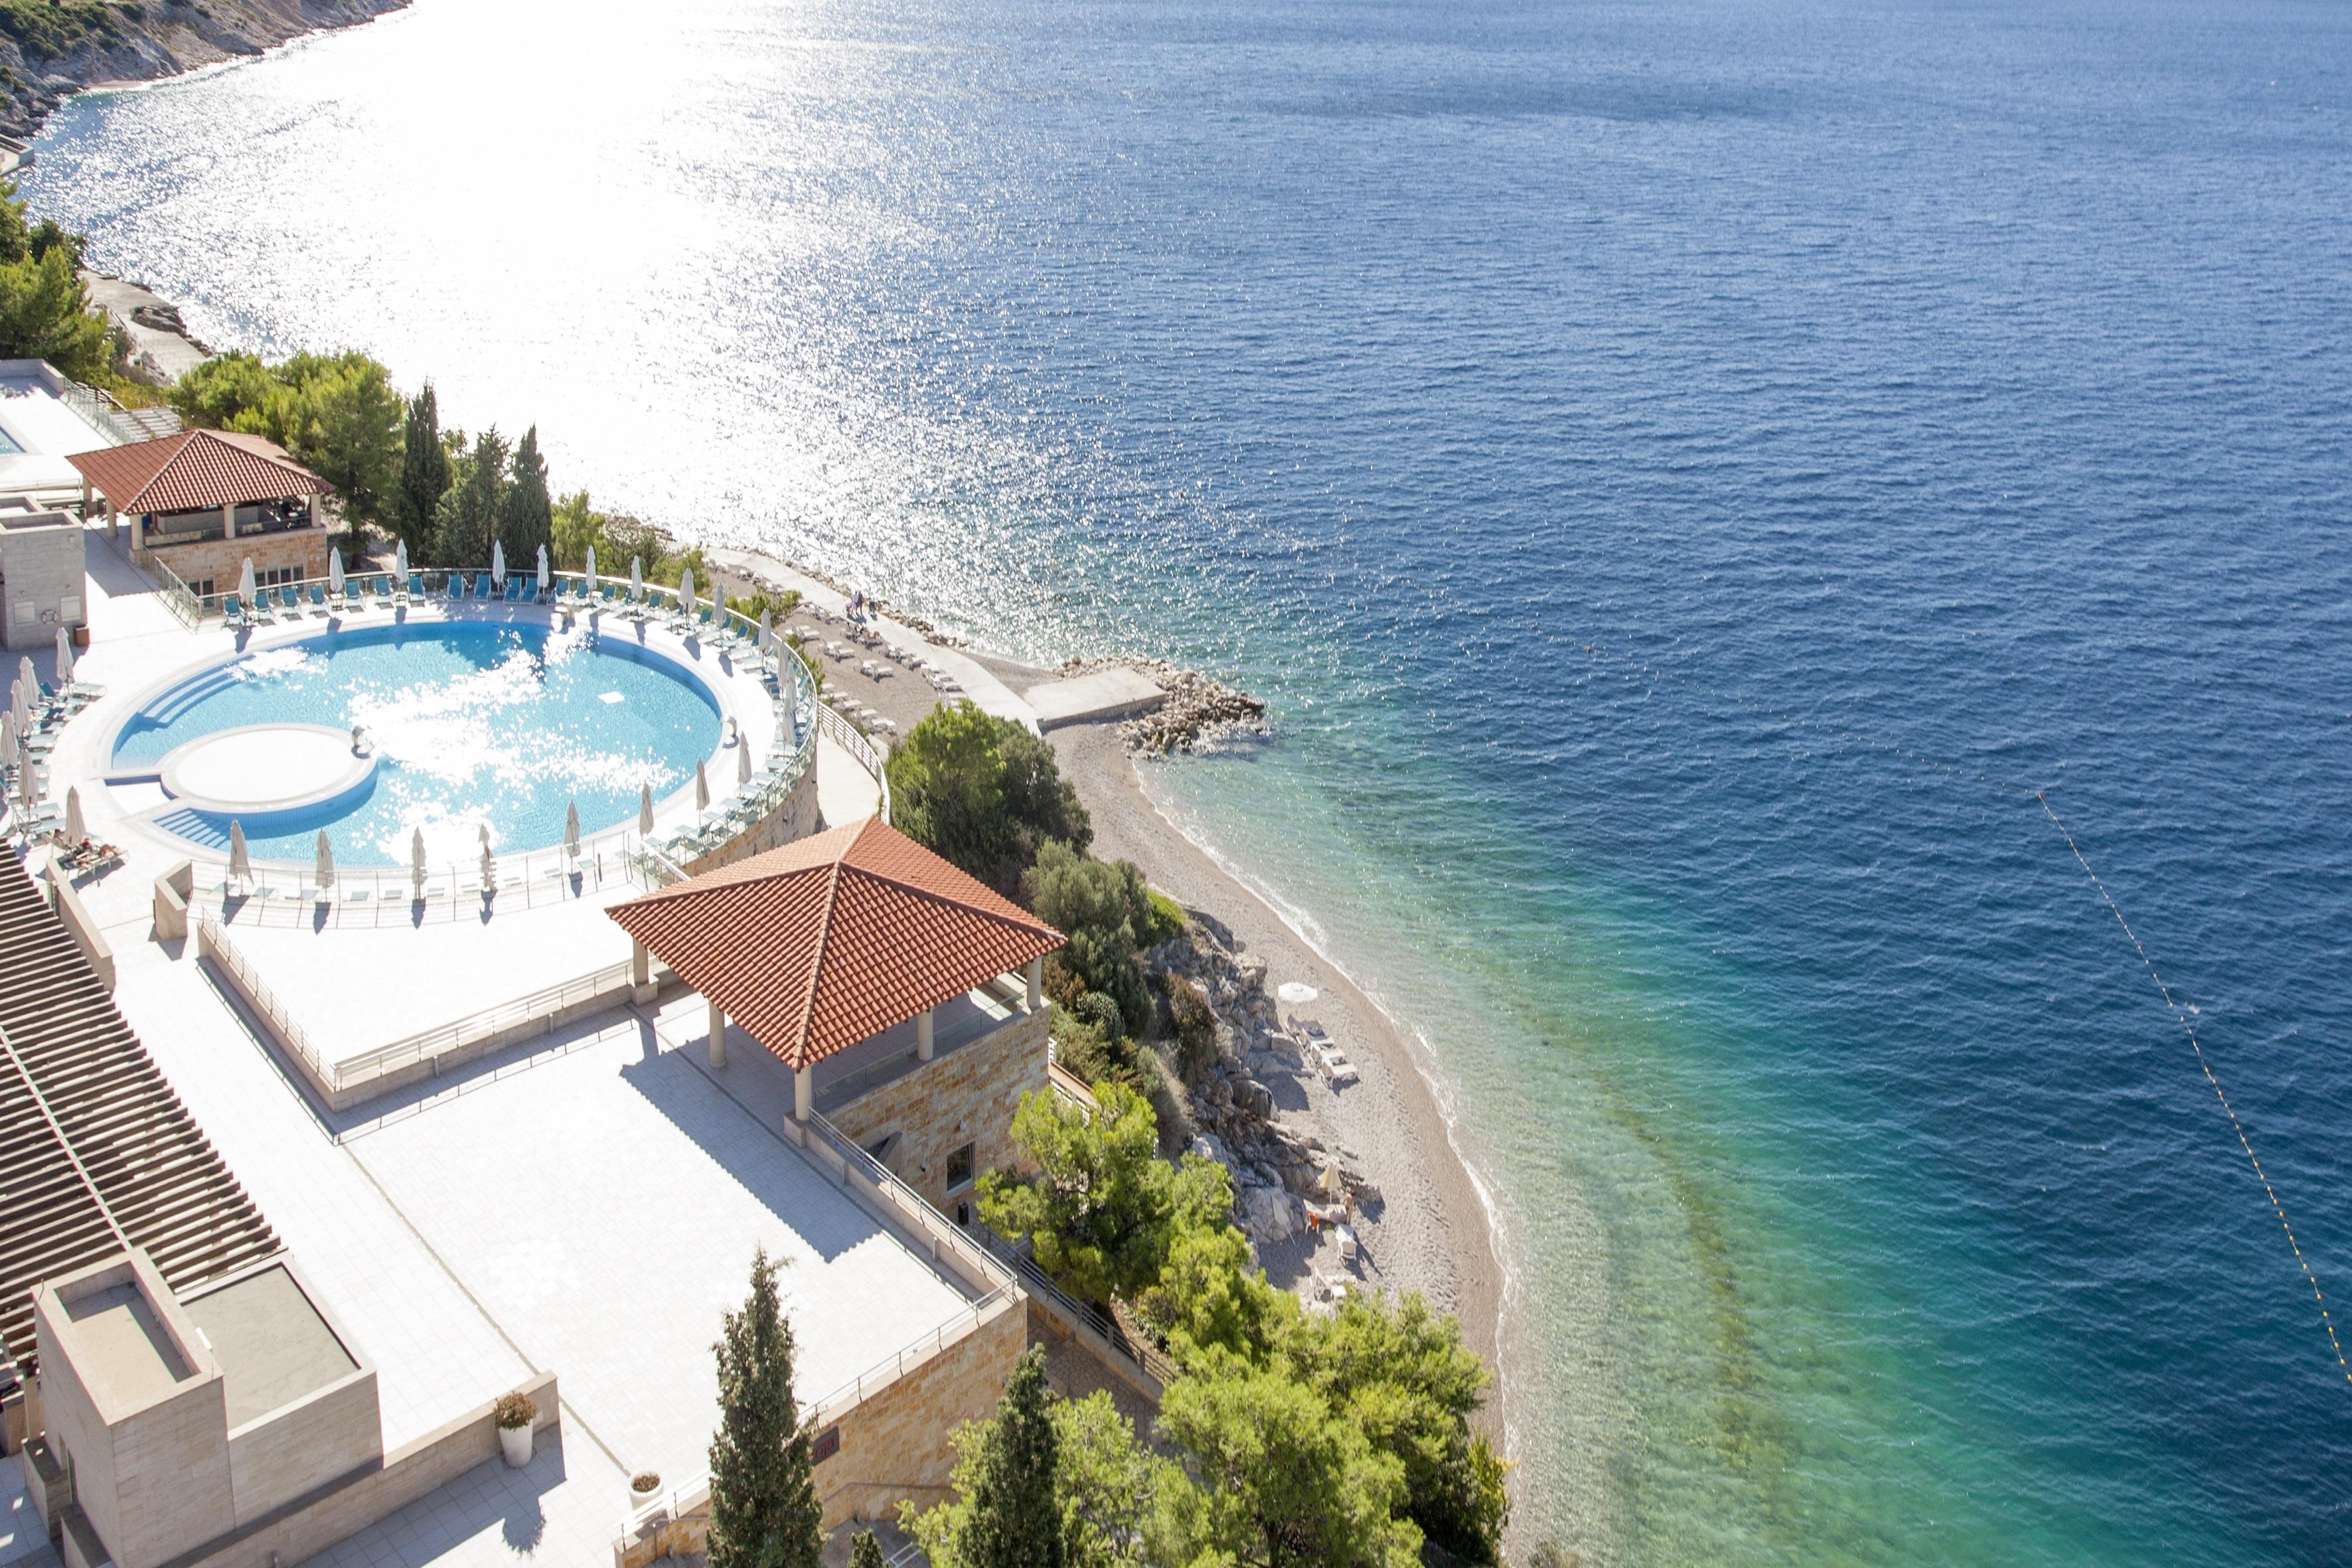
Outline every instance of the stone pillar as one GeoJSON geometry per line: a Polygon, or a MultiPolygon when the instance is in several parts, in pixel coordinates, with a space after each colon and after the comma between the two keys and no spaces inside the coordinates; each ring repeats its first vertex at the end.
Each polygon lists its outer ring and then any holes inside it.
{"type": "Polygon", "coordinates": [[[319,522],[319,510],[320,496],[315,492],[308,497],[308,515],[310,525],[315,527],[319,522]]]}
{"type": "Polygon", "coordinates": [[[236,535],[234,504],[225,503],[220,508],[223,513],[224,539],[235,539],[236,535]]]}
{"type": "Polygon", "coordinates": [[[935,1008],[927,1008],[917,1017],[917,1053],[919,1061],[928,1062],[933,1059],[935,1046],[935,1008]]]}
{"type": "Polygon", "coordinates": [[[1026,1009],[1032,1012],[1038,1010],[1042,1005],[1042,957],[1030,960],[1026,967],[1026,1009]]]}
{"type": "Polygon", "coordinates": [[[713,1068],[724,1068],[726,1065],[726,1016],[720,1005],[715,1000],[709,1000],[709,1059],[713,1068]]]}
{"type": "Polygon", "coordinates": [[[804,1124],[808,1121],[813,1111],[813,1067],[803,1066],[794,1072],[794,1119],[804,1124]]]}
{"type": "Polygon", "coordinates": [[[656,991],[650,979],[650,954],[643,943],[632,939],[630,973],[633,988],[633,1001],[641,1004],[650,1003],[656,999],[656,991]]]}

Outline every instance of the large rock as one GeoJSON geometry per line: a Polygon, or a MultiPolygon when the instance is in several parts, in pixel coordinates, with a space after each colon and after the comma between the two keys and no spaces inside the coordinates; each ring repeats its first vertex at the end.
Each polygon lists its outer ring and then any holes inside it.
{"type": "Polygon", "coordinates": [[[1241,1212],[1241,1227],[1254,1239],[1265,1245],[1286,1240],[1297,1234],[1301,1225],[1297,1202],[1290,1194],[1277,1187],[1255,1186],[1244,1188],[1236,1204],[1241,1212]]]}

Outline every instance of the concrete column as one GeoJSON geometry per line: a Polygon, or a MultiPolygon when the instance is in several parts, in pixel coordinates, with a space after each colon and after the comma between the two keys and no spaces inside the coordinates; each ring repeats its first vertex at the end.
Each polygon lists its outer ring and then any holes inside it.
{"type": "Polygon", "coordinates": [[[310,525],[316,526],[319,521],[319,509],[320,498],[318,494],[314,493],[308,497],[308,515],[310,525]]]}
{"type": "Polygon", "coordinates": [[[223,513],[224,539],[231,539],[236,537],[234,504],[224,503],[220,509],[223,513]]]}
{"type": "Polygon", "coordinates": [[[715,1000],[709,1000],[709,1059],[714,1069],[726,1068],[726,1016],[720,1005],[715,1000]]]}
{"type": "Polygon", "coordinates": [[[804,1124],[808,1121],[813,1111],[813,1068],[804,1066],[796,1070],[794,1077],[794,1119],[804,1124]]]}
{"type": "Polygon", "coordinates": [[[630,970],[634,1001],[641,1004],[649,1003],[656,999],[656,989],[650,981],[650,954],[643,943],[632,939],[630,970]]]}
{"type": "Polygon", "coordinates": [[[934,1031],[935,1009],[926,1009],[917,1017],[917,1054],[919,1061],[928,1062],[934,1058],[934,1031]]]}
{"type": "Polygon", "coordinates": [[[1038,1010],[1042,1005],[1042,958],[1036,958],[1030,961],[1026,967],[1026,1008],[1032,1012],[1038,1010]]]}
{"type": "Polygon", "coordinates": [[[86,479],[81,485],[81,509],[79,516],[83,520],[87,520],[89,515],[93,495],[90,484],[86,479]]]}

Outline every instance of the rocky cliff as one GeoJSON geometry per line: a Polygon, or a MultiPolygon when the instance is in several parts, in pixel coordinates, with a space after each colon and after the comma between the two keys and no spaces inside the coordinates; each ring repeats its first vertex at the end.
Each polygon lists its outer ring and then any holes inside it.
{"type": "Polygon", "coordinates": [[[110,81],[154,79],[237,57],[252,56],[312,30],[352,25],[404,5],[408,0],[0,0],[0,133],[26,137],[63,97],[80,88],[110,81]]]}

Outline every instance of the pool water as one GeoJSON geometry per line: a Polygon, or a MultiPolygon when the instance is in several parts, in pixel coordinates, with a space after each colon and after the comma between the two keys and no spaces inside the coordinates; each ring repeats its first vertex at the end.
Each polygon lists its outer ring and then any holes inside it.
{"type": "MultiPolygon", "coordinates": [[[[422,829],[433,861],[471,864],[484,826],[500,854],[560,843],[568,804],[577,801],[583,836],[633,820],[643,785],[658,799],[690,781],[695,762],[717,749],[721,715],[709,689],[679,664],[629,642],[540,626],[457,622],[338,630],[248,654],[179,682],[146,702],[118,733],[111,767],[117,774],[151,767],[177,747],[219,731],[260,724],[362,725],[380,760],[371,788],[330,803],[244,821],[252,856],[309,862],[322,827],[340,864],[407,864],[413,830],[422,829]]],[[[162,825],[207,847],[225,848],[230,823],[221,815],[182,807],[158,816],[162,825]]]]}

